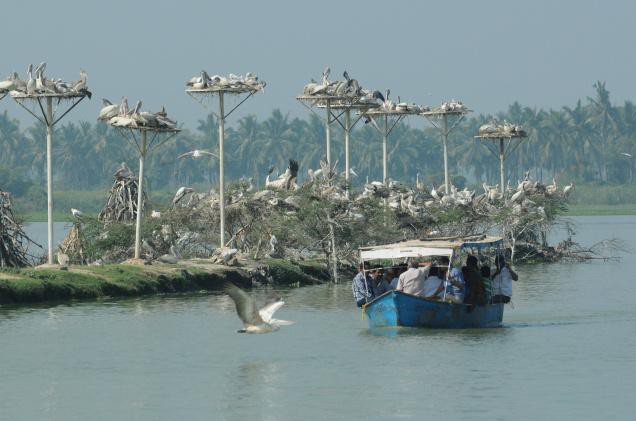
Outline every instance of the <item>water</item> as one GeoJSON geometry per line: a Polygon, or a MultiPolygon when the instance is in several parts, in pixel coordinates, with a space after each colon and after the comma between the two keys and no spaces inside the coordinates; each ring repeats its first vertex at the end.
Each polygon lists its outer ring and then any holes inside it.
{"type": "MultiPolygon", "coordinates": [[[[0,420],[100,420],[105,419],[164,420],[433,419],[633,419],[631,406],[636,383],[636,310],[632,302],[636,292],[633,275],[636,271],[636,257],[627,253],[619,263],[552,264],[520,268],[521,280],[514,284],[514,308],[508,305],[504,316],[505,328],[461,331],[411,329],[370,331],[353,305],[349,285],[310,287],[279,291],[287,303],[276,316],[298,322],[266,336],[234,333],[241,326],[230,301],[225,296],[208,294],[105,301],[49,306],[0,308],[0,420]]],[[[587,245],[601,238],[620,237],[636,250],[636,217],[579,217],[580,240],[587,245]]],[[[272,291],[258,291],[262,298],[272,291]]]]}

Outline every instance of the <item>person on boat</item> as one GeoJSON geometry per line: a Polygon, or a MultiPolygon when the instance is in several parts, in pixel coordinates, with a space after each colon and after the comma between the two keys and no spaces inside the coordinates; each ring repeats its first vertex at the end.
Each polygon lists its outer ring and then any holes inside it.
{"type": "Polygon", "coordinates": [[[414,260],[412,260],[409,265],[409,269],[400,275],[397,284],[396,290],[409,294],[421,296],[425,296],[425,281],[431,267],[431,262],[424,263],[420,263],[414,260]]]}
{"type": "Polygon", "coordinates": [[[478,261],[475,256],[469,255],[466,260],[466,265],[462,269],[462,273],[465,283],[465,289],[464,302],[465,304],[480,305],[485,305],[486,302],[484,285],[481,274],[478,267],[478,261]]]}
{"type": "MultiPolygon", "coordinates": [[[[446,293],[445,300],[449,302],[456,303],[463,303],[464,299],[465,288],[465,284],[463,276],[460,268],[456,267],[452,267],[450,270],[450,274],[446,277],[447,279],[446,293]]],[[[451,265],[450,264],[448,257],[441,257],[441,264],[447,267],[451,265]]]]}
{"type": "Polygon", "coordinates": [[[509,303],[512,296],[512,281],[518,281],[518,274],[512,270],[507,264],[503,255],[498,254],[495,259],[496,269],[493,275],[493,303],[509,303]]]}
{"type": "Polygon", "coordinates": [[[359,271],[354,278],[352,284],[352,290],[354,298],[358,307],[360,307],[374,298],[372,282],[370,278],[367,274],[364,269],[366,264],[360,263],[359,267],[359,271]]]}
{"type": "Polygon", "coordinates": [[[491,270],[490,266],[486,265],[481,265],[480,272],[482,276],[482,282],[484,286],[484,292],[486,303],[490,303],[492,299],[492,289],[491,270]]]}
{"type": "Polygon", "coordinates": [[[396,269],[393,268],[389,268],[385,273],[385,279],[389,284],[389,289],[394,291],[397,287],[398,280],[398,276],[396,274],[396,269]]]}
{"type": "Polygon", "coordinates": [[[443,293],[444,289],[444,281],[441,275],[441,271],[439,266],[431,266],[429,272],[428,276],[424,283],[424,297],[428,299],[438,299],[442,298],[443,293]]]}
{"type": "Polygon", "coordinates": [[[373,270],[372,269],[371,274],[374,296],[377,297],[383,294],[391,289],[389,282],[385,279],[384,274],[382,269],[377,268],[373,270]]]}

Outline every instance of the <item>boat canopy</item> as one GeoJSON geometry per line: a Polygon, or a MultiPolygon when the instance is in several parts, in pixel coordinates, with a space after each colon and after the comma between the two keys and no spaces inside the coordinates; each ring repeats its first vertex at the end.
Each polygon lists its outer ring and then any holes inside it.
{"type": "Polygon", "coordinates": [[[396,243],[375,246],[363,247],[360,248],[360,260],[395,259],[413,257],[445,256],[450,257],[456,251],[467,249],[497,248],[502,246],[502,241],[501,237],[489,236],[480,236],[457,238],[444,238],[413,240],[408,240],[396,243]]]}

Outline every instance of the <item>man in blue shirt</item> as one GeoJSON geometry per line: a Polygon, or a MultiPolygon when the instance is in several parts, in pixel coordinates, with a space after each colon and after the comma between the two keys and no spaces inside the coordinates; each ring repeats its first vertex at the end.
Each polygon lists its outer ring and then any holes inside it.
{"type": "Polygon", "coordinates": [[[352,290],[354,298],[358,307],[362,307],[362,305],[370,301],[374,298],[373,289],[372,285],[371,280],[365,273],[364,268],[364,263],[359,264],[359,270],[358,274],[354,278],[352,284],[352,290]]]}

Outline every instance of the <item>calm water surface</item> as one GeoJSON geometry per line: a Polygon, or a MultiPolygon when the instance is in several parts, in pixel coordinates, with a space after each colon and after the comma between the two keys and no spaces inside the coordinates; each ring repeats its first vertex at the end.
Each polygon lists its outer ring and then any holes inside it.
{"type": "MultiPolygon", "coordinates": [[[[295,320],[296,324],[269,335],[246,335],[234,333],[241,325],[228,298],[220,295],[196,295],[127,300],[118,300],[36,307],[0,307],[0,420],[167,420],[430,419],[622,419],[631,421],[636,378],[636,309],[633,303],[636,292],[636,256],[626,253],[620,263],[553,264],[519,268],[521,280],[514,285],[514,307],[506,306],[504,328],[460,331],[411,329],[370,331],[352,303],[350,284],[278,291],[288,303],[277,315],[281,318],[295,320]]],[[[577,217],[581,243],[590,244],[602,238],[620,237],[636,250],[636,217],[577,217]]],[[[263,297],[273,291],[257,291],[263,297]]]]}

